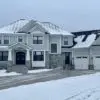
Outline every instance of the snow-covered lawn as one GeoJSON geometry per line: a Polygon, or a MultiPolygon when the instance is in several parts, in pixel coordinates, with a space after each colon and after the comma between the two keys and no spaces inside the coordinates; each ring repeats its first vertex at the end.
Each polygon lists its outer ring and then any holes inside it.
{"type": "Polygon", "coordinates": [[[96,74],[87,75],[74,77],[61,79],[59,80],[55,80],[46,82],[38,83],[30,85],[26,85],[14,88],[7,89],[5,90],[1,90],[0,93],[0,100],[100,100],[100,73],[96,73],[96,74]]]}
{"type": "MultiPolygon", "coordinates": [[[[0,70],[0,76],[11,76],[18,75],[22,75],[19,73],[13,72],[7,73],[6,70],[0,70]]],[[[50,71],[53,69],[39,69],[37,70],[29,70],[28,73],[38,73],[50,71]]]]}

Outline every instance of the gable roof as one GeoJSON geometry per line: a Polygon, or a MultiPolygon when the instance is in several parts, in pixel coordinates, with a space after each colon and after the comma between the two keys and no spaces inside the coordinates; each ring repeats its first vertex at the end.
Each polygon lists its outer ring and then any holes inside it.
{"type": "Polygon", "coordinates": [[[48,33],[52,34],[56,34],[59,35],[57,34],[64,35],[69,35],[73,36],[71,33],[66,31],[62,29],[58,26],[49,22],[37,22],[41,27],[45,29],[48,33]]]}
{"type": "Polygon", "coordinates": [[[73,48],[86,48],[90,47],[95,40],[96,38],[96,34],[91,34],[87,35],[83,35],[77,36],[75,39],[76,44],[77,43],[73,48]],[[84,39],[85,37],[85,41],[84,39]],[[84,41],[83,42],[83,40],[84,40],[84,41]]]}
{"type": "Polygon", "coordinates": [[[72,33],[66,31],[62,29],[56,25],[49,22],[41,22],[33,20],[28,20],[22,19],[18,20],[6,26],[0,28],[0,33],[27,33],[32,31],[32,28],[34,32],[34,27],[37,25],[42,28],[40,29],[45,31],[43,32],[46,32],[50,34],[55,34],[59,35],[57,34],[62,35],[69,35],[73,36],[73,34],[70,34],[72,33]]]}

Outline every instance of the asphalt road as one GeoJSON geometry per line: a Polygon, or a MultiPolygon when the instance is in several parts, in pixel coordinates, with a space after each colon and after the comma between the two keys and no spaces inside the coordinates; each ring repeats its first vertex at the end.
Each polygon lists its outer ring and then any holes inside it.
{"type": "Polygon", "coordinates": [[[97,72],[95,71],[70,71],[66,70],[64,71],[60,69],[56,69],[48,72],[37,73],[33,74],[22,75],[12,76],[0,77],[0,90],[5,89],[12,87],[14,87],[22,85],[32,84],[40,82],[48,81],[53,80],[55,80],[68,77],[77,76],[85,74],[91,74],[97,72]]]}

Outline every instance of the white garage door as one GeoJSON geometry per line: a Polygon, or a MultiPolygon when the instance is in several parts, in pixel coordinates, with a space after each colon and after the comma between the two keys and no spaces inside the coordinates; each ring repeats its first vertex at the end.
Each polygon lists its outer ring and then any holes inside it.
{"type": "Polygon", "coordinates": [[[94,69],[98,70],[99,69],[100,71],[100,56],[96,56],[94,57],[93,57],[94,69]]]}
{"type": "Polygon", "coordinates": [[[74,58],[75,69],[88,69],[88,67],[89,61],[87,56],[79,56],[74,58]]]}

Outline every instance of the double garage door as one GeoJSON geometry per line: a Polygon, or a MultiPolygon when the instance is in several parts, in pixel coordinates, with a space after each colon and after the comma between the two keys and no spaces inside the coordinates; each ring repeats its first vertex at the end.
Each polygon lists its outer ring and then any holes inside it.
{"type": "Polygon", "coordinates": [[[94,56],[93,59],[94,69],[96,70],[100,70],[100,56],[94,56]]]}
{"type": "Polygon", "coordinates": [[[89,60],[87,56],[76,56],[78,57],[74,57],[74,61],[75,69],[88,69],[89,61],[89,60]]]}

